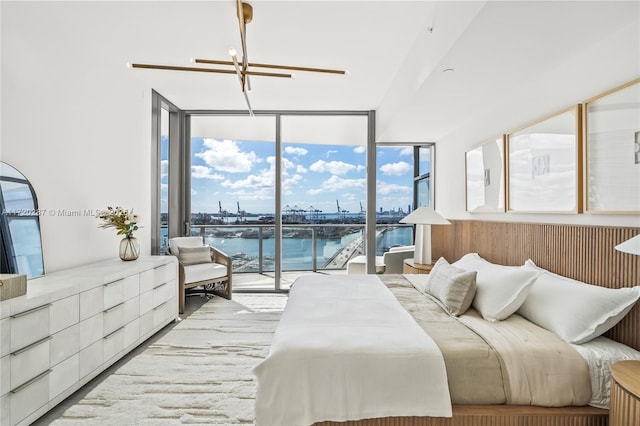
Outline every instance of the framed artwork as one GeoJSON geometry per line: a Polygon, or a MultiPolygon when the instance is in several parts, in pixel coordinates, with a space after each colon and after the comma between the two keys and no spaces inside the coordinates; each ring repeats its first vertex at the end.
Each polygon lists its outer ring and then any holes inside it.
{"type": "Polygon", "coordinates": [[[485,143],[471,150],[466,152],[465,164],[466,178],[466,210],[472,213],[493,212],[505,212],[505,189],[504,136],[493,141],[485,143]]]}
{"type": "Polygon", "coordinates": [[[507,211],[512,212],[579,213],[582,209],[579,177],[580,163],[581,119],[581,104],[568,109],[507,135],[507,164],[508,170],[507,193],[507,211]]]}
{"type": "Polygon", "coordinates": [[[585,102],[584,114],[585,118],[585,211],[593,213],[610,213],[633,214],[640,213],[640,78],[595,97],[585,102]]]}

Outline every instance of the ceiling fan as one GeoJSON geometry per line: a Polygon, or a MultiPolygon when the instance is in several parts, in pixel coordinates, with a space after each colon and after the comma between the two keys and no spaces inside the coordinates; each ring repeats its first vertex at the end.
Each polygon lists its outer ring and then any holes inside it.
{"type": "Polygon", "coordinates": [[[262,68],[278,70],[312,72],[347,75],[349,71],[343,70],[305,67],[273,64],[257,63],[249,62],[248,59],[246,43],[246,25],[252,21],[253,17],[253,7],[248,3],[236,0],[237,11],[242,49],[242,59],[238,61],[237,51],[233,48],[228,49],[231,57],[231,61],[192,58],[193,63],[212,65],[221,65],[233,67],[229,69],[215,68],[205,68],[147,64],[132,63],[128,65],[133,68],[140,68],[166,70],[232,74],[237,74],[248,109],[250,115],[253,116],[253,111],[249,100],[248,93],[251,89],[250,76],[260,76],[284,78],[295,78],[295,74],[289,73],[259,71],[253,70],[256,68],[262,68]]]}

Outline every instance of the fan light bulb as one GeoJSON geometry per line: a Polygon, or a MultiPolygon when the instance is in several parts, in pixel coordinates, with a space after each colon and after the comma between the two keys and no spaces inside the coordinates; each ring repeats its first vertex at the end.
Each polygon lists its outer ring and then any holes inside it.
{"type": "Polygon", "coordinates": [[[127,62],[126,65],[127,68],[132,68],[132,64],[129,62],[127,62]]]}
{"type": "Polygon", "coordinates": [[[294,80],[296,79],[296,74],[294,73],[292,73],[290,78],[294,80]]]}
{"type": "Polygon", "coordinates": [[[350,75],[350,71],[349,70],[345,70],[344,74],[345,76],[349,76],[350,75]]]}
{"type": "Polygon", "coordinates": [[[196,63],[196,59],[192,57],[190,59],[190,63],[194,64],[196,63]]]}
{"type": "Polygon", "coordinates": [[[232,48],[229,48],[228,52],[230,56],[236,56],[237,54],[237,52],[235,48],[231,47],[232,48]]]}

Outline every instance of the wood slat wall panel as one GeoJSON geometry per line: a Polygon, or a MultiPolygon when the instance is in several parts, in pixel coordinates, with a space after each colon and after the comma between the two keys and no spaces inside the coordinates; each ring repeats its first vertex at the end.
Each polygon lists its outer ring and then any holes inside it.
{"type": "Polygon", "coordinates": [[[594,409],[590,407],[554,408],[500,406],[453,406],[454,417],[450,418],[414,417],[391,417],[342,422],[325,422],[315,423],[314,426],[607,426],[609,422],[608,411],[594,409]]]}
{"type": "MultiPolygon", "coordinates": [[[[528,259],[533,260],[536,265],[558,274],[591,284],[612,288],[632,287],[640,284],[640,256],[622,253],[614,249],[616,245],[640,233],[640,228],[505,222],[454,220],[451,225],[432,226],[432,256],[435,261],[441,256],[452,262],[468,253],[475,252],[491,262],[506,265],[521,265],[528,259]]],[[[640,350],[640,303],[615,327],[605,335],[640,350]]]]}

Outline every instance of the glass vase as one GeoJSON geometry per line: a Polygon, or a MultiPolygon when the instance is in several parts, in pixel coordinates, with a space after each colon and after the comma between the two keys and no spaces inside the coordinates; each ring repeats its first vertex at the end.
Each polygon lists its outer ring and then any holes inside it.
{"type": "Polygon", "coordinates": [[[119,255],[122,260],[125,261],[135,260],[139,257],[140,251],[139,243],[135,237],[126,237],[121,240],[119,248],[119,255]]]}

